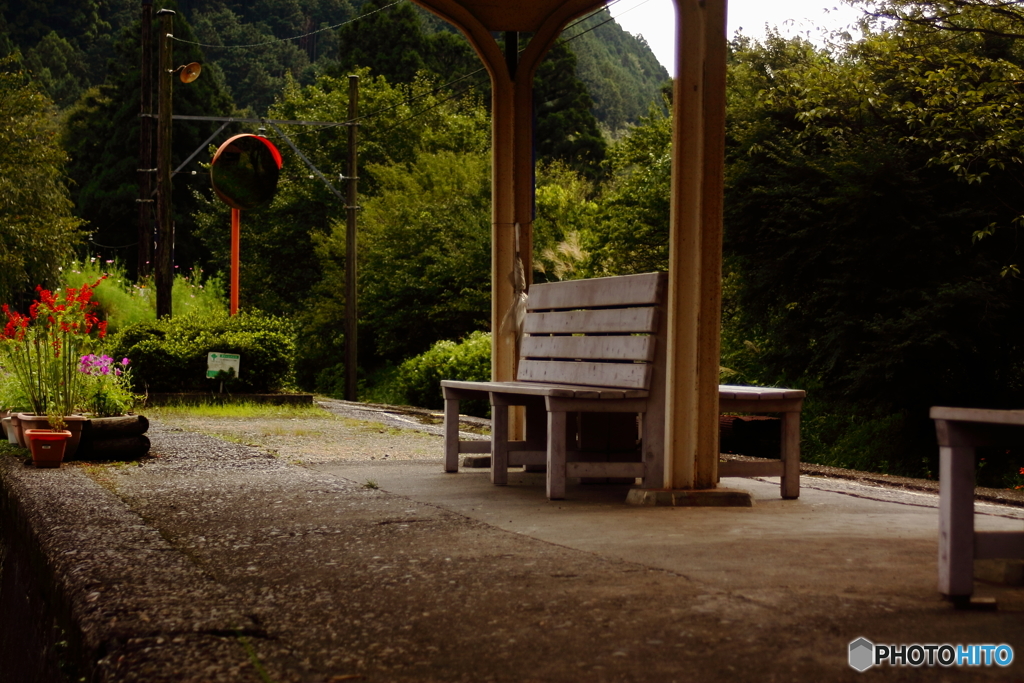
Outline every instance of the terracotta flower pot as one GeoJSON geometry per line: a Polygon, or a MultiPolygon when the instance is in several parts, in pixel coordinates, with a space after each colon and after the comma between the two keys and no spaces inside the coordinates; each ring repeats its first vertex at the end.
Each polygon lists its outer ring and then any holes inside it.
{"type": "Polygon", "coordinates": [[[38,468],[59,468],[64,458],[66,446],[72,434],[67,430],[59,431],[52,431],[48,429],[26,429],[25,433],[32,455],[33,464],[38,468]]]}

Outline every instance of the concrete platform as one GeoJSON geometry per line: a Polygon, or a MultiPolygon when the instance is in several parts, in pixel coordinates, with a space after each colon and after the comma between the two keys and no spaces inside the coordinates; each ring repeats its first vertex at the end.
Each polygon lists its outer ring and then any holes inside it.
{"type": "MultiPolygon", "coordinates": [[[[750,508],[642,507],[624,505],[628,486],[571,485],[563,502],[544,499],[543,475],[511,472],[509,487],[493,487],[485,470],[443,474],[440,462],[396,459],[297,466],[253,448],[155,424],[151,433],[155,458],[138,466],[66,466],[57,471],[38,471],[10,457],[0,458],[0,681],[278,681],[566,681],[848,681],[874,679],[909,681],[1024,681],[1024,588],[980,580],[976,593],[998,600],[997,612],[957,611],[936,592],[937,513],[935,496],[805,476],[799,500],[781,501],[777,482],[740,479],[723,480],[722,485],[752,493],[750,508]],[[849,644],[862,637],[876,644],[1009,644],[1016,655],[1010,666],[874,667],[863,675],[848,665],[849,644]]],[[[978,504],[978,528],[1020,530],[1024,522],[1021,508],[978,504]]]]}

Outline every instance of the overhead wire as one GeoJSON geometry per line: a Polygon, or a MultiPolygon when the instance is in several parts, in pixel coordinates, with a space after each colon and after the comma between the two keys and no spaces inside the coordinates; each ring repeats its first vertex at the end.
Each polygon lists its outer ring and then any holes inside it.
{"type": "MultiPolygon", "coordinates": [[[[400,107],[410,105],[416,101],[449,89],[456,84],[483,73],[486,69],[482,67],[423,92],[403,99],[399,102],[347,120],[324,126],[320,129],[350,125],[377,118],[400,107]]],[[[354,23],[360,20],[398,5],[403,0],[397,0],[387,5],[347,21],[299,36],[246,45],[210,45],[173,38],[179,42],[205,47],[230,49],[259,47],[278,42],[296,40],[328,30],[336,29],[342,26],[354,23]]],[[[400,120],[379,132],[385,133],[428,113],[434,109],[469,92],[470,86],[456,91],[435,103],[400,120]]],[[[563,29],[563,34],[591,18],[595,14],[623,1],[611,0],[600,9],[571,23],[563,29]]],[[[564,39],[565,42],[570,42],[616,19],[610,16],[608,19],[564,39]]],[[[627,13],[645,4],[651,0],[643,0],[621,13],[627,13]]],[[[293,137],[315,134],[320,130],[296,133],[293,137]]]]}
{"type": "Polygon", "coordinates": [[[220,45],[199,43],[195,41],[188,41],[172,35],[172,40],[182,43],[206,48],[223,49],[248,49],[256,47],[261,47],[277,43],[303,39],[322,32],[336,29],[349,24],[353,23],[377,13],[388,9],[401,3],[402,0],[396,0],[395,2],[349,20],[330,26],[324,27],[302,35],[285,38],[275,38],[271,40],[258,43],[234,45],[220,45]]]}
{"type": "MultiPolygon", "coordinates": [[[[428,112],[444,103],[464,94],[467,90],[463,90],[437,102],[433,105],[422,110],[406,118],[401,120],[380,132],[387,132],[395,128],[428,112]]],[[[609,18],[597,24],[569,37],[564,39],[564,42],[568,42],[584,35],[610,22],[615,20],[614,16],[609,18]]],[[[438,87],[431,91],[416,97],[423,97],[435,93],[460,80],[467,77],[485,71],[481,68],[449,83],[438,87]]],[[[586,21],[593,16],[594,12],[563,28],[563,33],[586,21]]],[[[622,13],[630,12],[651,0],[643,0],[622,13]]],[[[601,9],[605,9],[622,1],[620,0],[612,0],[601,9]]]]}
{"type": "MultiPolygon", "coordinates": [[[[482,67],[474,71],[463,75],[453,80],[435,87],[422,93],[404,99],[400,102],[336,124],[341,126],[374,118],[412,102],[448,89],[452,86],[466,79],[484,72],[486,68],[482,67]]],[[[381,131],[386,132],[394,129],[406,122],[416,118],[447,102],[457,98],[466,93],[469,89],[465,88],[410,116],[381,131]]],[[[614,20],[614,16],[596,25],[566,38],[565,43],[574,40],[614,20]]],[[[566,26],[563,32],[568,31],[591,18],[593,13],[566,26]]],[[[651,0],[643,0],[622,13],[629,12],[645,4],[651,0]]],[[[607,9],[623,0],[611,0],[601,9],[607,9]]],[[[306,133],[300,133],[295,136],[314,134],[320,131],[310,131],[306,133]]]]}

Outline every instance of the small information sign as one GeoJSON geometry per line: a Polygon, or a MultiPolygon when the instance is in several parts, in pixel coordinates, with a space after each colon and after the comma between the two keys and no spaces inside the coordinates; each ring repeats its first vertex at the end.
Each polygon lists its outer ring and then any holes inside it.
{"type": "Polygon", "coordinates": [[[213,352],[208,354],[208,364],[206,378],[217,378],[221,372],[229,372],[233,370],[233,374],[237,377],[239,373],[240,361],[240,355],[227,353],[213,352]]]}

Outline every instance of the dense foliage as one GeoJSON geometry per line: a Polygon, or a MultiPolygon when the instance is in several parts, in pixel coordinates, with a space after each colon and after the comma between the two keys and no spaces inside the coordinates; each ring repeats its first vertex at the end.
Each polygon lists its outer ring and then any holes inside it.
{"type": "Polygon", "coordinates": [[[14,57],[0,59],[0,146],[4,151],[0,163],[0,301],[16,305],[24,302],[35,284],[52,286],[59,275],[60,265],[70,258],[82,240],[82,220],[73,215],[65,177],[67,154],[59,143],[59,128],[49,101],[27,77],[14,57]]]}
{"type": "MultiPolygon", "coordinates": [[[[379,381],[367,398],[377,402],[399,405],[410,405],[431,408],[443,408],[441,380],[486,381],[490,380],[491,334],[482,332],[474,332],[460,342],[445,340],[434,343],[427,351],[406,360],[399,365],[383,372],[384,379],[379,381]]],[[[490,406],[486,400],[468,400],[460,403],[460,413],[488,417],[490,406]]]]}
{"type": "Polygon", "coordinates": [[[233,317],[196,313],[127,326],[110,343],[110,355],[116,358],[129,357],[132,362],[134,388],[141,392],[219,391],[219,380],[206,378],[207,357],[210,352],[239,354],[241,358],[238,376],[225,381],[224,391],[233,392],[269,392],[293,387],[295,340],[287,321],[258,312],[243,313],[233,317]]]}

